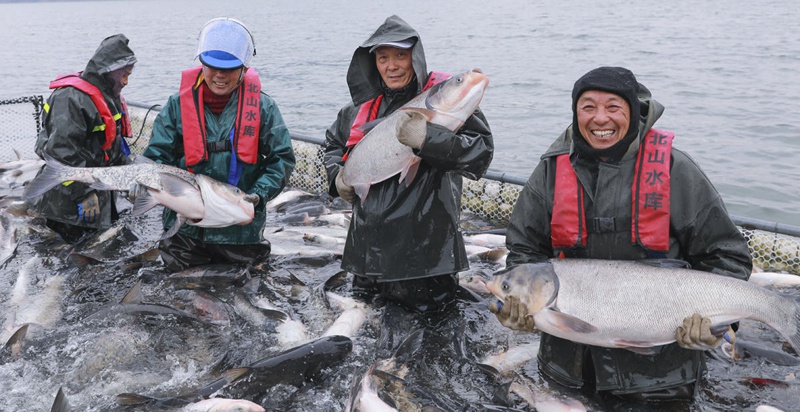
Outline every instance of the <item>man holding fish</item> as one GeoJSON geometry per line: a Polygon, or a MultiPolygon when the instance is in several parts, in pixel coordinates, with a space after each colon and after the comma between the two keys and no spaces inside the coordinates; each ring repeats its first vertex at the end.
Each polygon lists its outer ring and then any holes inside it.
{"type": "Polygon", "coordinates": [[[335,121],[327,130],[324,160],[331,194],[353,203],[354,208],[342,259],[342,268],[354,274],[355,287],[397,302],[414,311],[424,312],[441,310],[454,299],[458,284],[456,273],[469,267],[459,224],[462,180],[464,176],[477,180],[487,171],[493,155],[493,138],[487,122],[478,105],[489,80],[477,69],[448,78],[446,74],[428,71],[420,35],[398,16],[390,16],[353,54],[347,77],[352,100],[340,110],[335,121]]]}
{"type": "MultiPolygon", "coordinates": [[[[170,98],[155,121],[149,145],[143,154],[159,163],[175,166],[236,186],[247,194],[245,198],[255,205],[255,214],[251,221],[225,227],[184,226],[173,236],[161,240],[159,247],[162,258],[169,269],[176,270],[208,263],[241,263],[267,259],[271,245],[261,237],[266,218],[265,204],[284,188],[296,163],[287,127],[274,100],[262,92],[259,75],[249,64],[256,52],[253,39],[248,29],[238,20],[218,17],[206,23],[200,34],[197,56],[202,64],[183,71],[180,91],[170,98]]],[[[164,229],[172,227],[177,219],[176,211],[164,208],[164,229]]],[[[136,194],[140,190],[134,189],[130,192],[136,194]]]]}
{"type": "MultiPolygon", "coordinates": [[[[633,260],[649,259],[654,265],[685,264],[696,270],[747,280],[753,266],[745,239],[730,219],[719,194],[696,163],[685,153],[672,147],[673,132],[652,129],[664,109],[636,79],[629,70],[618,67],[601,67],[588,72],[575,83],[572,95],[573,123],[548,149],[520,194],[509,223],[507,235],[507,265],[511,267],[558,258],[553,264],[580,259],[633,260]]],[[[601,393],[636,401],[690,400],[694,397],[697,384],[705,369],[703,349],[715,348],[720,343],[719,330],[712,333],[710,320],[697,313],[687,313],[682,325],[677,324],[673,343],[650,347],[645,343],[619,339],[615,345],[593,346],[543,332],[538,359],[541,372],[564,386],[592,388],[601,393]]],[[[510,278],[501,273],[488,287],[504,301],[489,306],[503,324],[513,329],[530,330],[564,325],[536,325],[534,312],[539,308],[527,308],[522,288],[507,283],[498,288],[501,280],[510,278]]],[[[567,322],[576,334],[591,336],[596,327],[573,317],[567,322]]],[[[581,289],[575,298],[590,302],[597,289],[581,289]]],[[[625,299],[625,291],[636,293],[625,285],[626,273],[619,273],[620,299],[625,299]]],[[[585,280],[604,269],[597,267],[580,273],[585,280]]],[[[621,314],[621,324],[628,315],[633,320],[643,314],[633,311],[621,314]]],[[[566,319],[569,314],[550,311],[558,319],[566,319]]],[[[662,296],[658,300],[679,301],[679,297],[662,296]]],[[[569,279],[564,275],[562,289],[569,287],[569,279]]],[[[659,278],[653,277],[651,288],[656,288],[659,278]]],[[[671,293],[682,293],[676,287],[671,293]]]]}
{"type": "MultiPolygon", "coordinates": [[[[127,163],[127,156],[130,152],[123,138],[131,135],[130,120],[121,91],[127,84],[137,59],[128,44],[130,40],[123,34],[116,34],[103,40],[82,72],[61,75],[49,84],[54,90],[47,102],[43,119],[43,126],[36,143],[35,152],[42,158],[47,156],[74,167],[108,167],[127,163]]],[[[116,194],[110,191],[97,190],[82,182],[64,182],[32,201],[32,208],[46,217],[46,224],[68,242],[73,243],[81,239],[83,235],[110,227],[118,217],[115,199],[116,194]]]]}

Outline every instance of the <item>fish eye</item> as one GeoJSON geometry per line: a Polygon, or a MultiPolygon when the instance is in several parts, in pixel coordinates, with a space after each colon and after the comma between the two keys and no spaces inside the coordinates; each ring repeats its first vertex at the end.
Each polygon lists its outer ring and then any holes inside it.
{"type": "Polygon", "coordinates": [[[459,76],[456,78],[456,82],[458,83],[462,83],[463,81],[463,76],[459,76]]]}
{"type": "Polygon", "coordinates": [[[508,291],[510,288],[510,286],[508,282],[503,282],[501,287],[503,291],[508,291]]]}

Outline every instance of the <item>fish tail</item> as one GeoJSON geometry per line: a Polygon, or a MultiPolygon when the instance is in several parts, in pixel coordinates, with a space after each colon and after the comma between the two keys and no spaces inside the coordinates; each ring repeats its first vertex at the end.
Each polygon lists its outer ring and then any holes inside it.
{"type": "Polygon", "coordinates": [[[225,379],[230,383],[232,383],[240,379],[252,369],[245,367],[241,368],[236,368],[228,370],[222,374],[225,379]]]}
{"type": "Polygon", "coordinates": [[[122,393],[117,395],[117,403],[121,405],[142,405],[151,403],[155,401],[155,398],[150,397],[133,393],[122,393]]]}
{"type": "Polygon", "coordinates": [[[27,184],[22,196],[23,199],[28,200],[42,195],[59,184],[63,183],[67,179],[62,179],[62,176],[68,167],[49,156],[45,155],[46,164],[42,168],[39,174],[27,184]]]}
{"type": "Polygon", "coordinates": [[[795,299],[793,303],[794,303],[794,317],[793,332],[788,338],[791,345],[794,349],[797,354],[800,355],[800,299],[795,299]]]}

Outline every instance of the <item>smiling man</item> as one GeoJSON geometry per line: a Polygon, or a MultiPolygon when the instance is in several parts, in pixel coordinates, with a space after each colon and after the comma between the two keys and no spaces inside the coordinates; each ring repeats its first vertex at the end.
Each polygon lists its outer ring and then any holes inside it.
{"type": "MultiPolygon", "coordinates": [[[[729,217],[719,194],[696,163],[686,154],[672,146],[674,133],[652,128],[664,109],[626,68],[602,67],[590,71],[575,82],[572,94],[573,123],[549,148],[523,188],[511,216],[507,231],[508,267],[557,257],[623,260],[656,259],[655,264],[683,261],[692,268],[747,280],[753,267],[745,239],[729,217]]],[[[656,347],[650,355],[625,350],[584,345],[542,333],[537,363],[543,375],[565,386],[599,391],[608,402],[608,410],[627,409],[614,402],[689,401],[695,396],[697,383],[705,369],[703,350],[714,347],[720,342],[700,315],[688,313],[683,326],[676,330],[677,343],[656,347]]],[[[489,306],[501,323],[514,329],[531,330],[535,327],[524,304],[517,299],[507,299],[503,304],[489,306]]]]}

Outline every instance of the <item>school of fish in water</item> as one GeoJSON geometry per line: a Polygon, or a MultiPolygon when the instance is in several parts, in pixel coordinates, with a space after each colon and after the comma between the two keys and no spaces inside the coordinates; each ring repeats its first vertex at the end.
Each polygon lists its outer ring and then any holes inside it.
{"type": "MultiPolygon", "coordinates": [[[[459,274],[463,292],[449,312],[432,315],[410,314],[399,306],[352,292],[350,275],[339,268],[349,217],[349,206],[338,199],[288,189],[267,204],[269,217],[264,233],[273,246],[270,260],[246,266],[210,265],[173,273],[165,272],[155,249],[161,233],[160,207],[134,217],[131,204],[116,226],[75,245],[67,245],[44,226],[42,217],[31,216],[20,196],[24,183],[41,164],[1,165],[2,183],[0,190],[0,345],[0,383],[6,390],[0,401],[0,410],[105,411],[162,410],[185,411],[392,411],[514,411],[523,410],[558,411],[605,410],[628,406],[603,404],[588,394],[551,385],[537,370],[538,334],[512,331],[500,325],[486,304],[495,299],[485,287],[494,272],[505,267],[505,239],[501,227],[476,216],[461,216],[472,269],[459,274]]],[[[800,386],[796,377],[798,356],[780,334],[758,322],[744,320],[738,332],[737,360],[731,359],[730,343],[707,353],[708,370],[694,404],[660,405],[650,410],[791,410],[800,404],[800,386]]],[[[766,288],[800,298],[797,276],[757,272],[753,279],[766,288]]]]}

